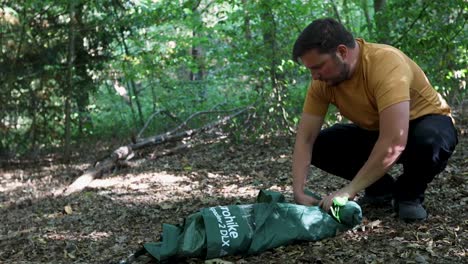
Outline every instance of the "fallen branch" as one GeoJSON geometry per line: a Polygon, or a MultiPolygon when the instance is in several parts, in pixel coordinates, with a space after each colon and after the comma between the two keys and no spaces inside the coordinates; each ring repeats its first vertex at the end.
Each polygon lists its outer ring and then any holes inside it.
{"type": "Polygon", "coordinates": [[[130,146],[122,146],[116,150],[106,159],[102,162],[99,162],[94,166],[87,170],[84,174],[79,177],[69,186],[65,189],[64,194],[67,195],[80,191],[87,187],[95,178],[101,176],[103,171],[111,171],[115,166],[119,160],[124,159],[131,159],[134,155],[130,146]]]}
{"type": "Polygon", "coordinates": [[[171,131],[163,134],[141,140],[129,146],[134,150],[141,149],[141,148],[168,142],[178,141],[179,140],[186,137],[190,137],[201,132],[208,130],[219,125],[223,125],[229,120],[243,113],[251,108],[250,106],[246,108],[222,111],[203,111],[192,115],[179,126],[171,131]],[[233,114],[225,117],[221,119],[208,124],[200,128],[186,130],[181,132],[175,133],[180,127],[186,124],[189,120],[202,113],[204,114],[211,113],[220,113],[231,112],[235,110],[238,110],[233,114]]]}
{"type": "MultiPolygon", "coordinates": [[[[199,115],[211,113],[217,113],[222,112],[222,113],[234,111],[234,110],[215,111],[212,109],[215,109],[221,105],[225,104],[226,103],[221,103],[212,107],[210,111],[204,111],[198,112],[193,114],[174,129],[168,132],[167,133],[171,134],[177,131],[183,127],[187,127],[187,124],[190,120],[199,115]]],[[[166,110],[159,110],[155,112],[148,118],[148,119],[136,137],[137,141],[140,140],[141,136],[155,116],[162,113],[165,113],[170,117],[174,119],[174,115],[173,117],[170,112],[166,110]]]]}
{"type": "Polygon", "coordinates": [[[216,108],[224,103],[216,105],[215,106],[210,109],[212,110],[198,112],[191,115],[177,127],[168,132],[168,134],[172,134],[179,130],[183,127],[187,127],[188,122],[192,119],[200,115],[207,114],[217,113],[221,113],[232,112],[237,110],[239,109],[225,110],[217,110],[215,111],[216,108]]]}
{"type": "MultiPolygon", "coordinates": [[[[73,193],[81,191],[85,188],[96,178],[101,176],[106,171],[110,171],[122,160],[130,160],[134,155],[133,151],[160,144],[168,142],[178,141],[184,138],[193,136],[197,134],[208,130],[220,125],[224,125],[229,120],[251,109],[252,106],[249,107],[224,111],[204,111],[199,113],[216,113],[237,111],[234,113],[196,129],[191,129],[175,133],[173,133],[183,126],[191,119],[197,115],[193,114],[179,126],[170,132],[144,139],[132,144],[126,146],[122,146],[117,149],[107,158],[104,161],[96,163],[96,165],[88,169],[84,174],[79,177],[69,186],[64,190],[63,195],[69,195],[73,193]]],[[[183,145],[167,151],[166,155],[176,152],[182,149],[190,147],[192,145],[183,145]]],[[[163,153],[156,155],[153,154],[153,158],[160,157],[163,153]]]]}

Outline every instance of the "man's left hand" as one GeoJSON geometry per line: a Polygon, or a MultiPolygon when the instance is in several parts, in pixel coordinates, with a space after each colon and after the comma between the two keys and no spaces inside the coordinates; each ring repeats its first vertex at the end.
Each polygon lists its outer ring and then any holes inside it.
{"type": "Polygon", "coordinates": [[[351,200],[357,194],[346,187],[345,187],[341,189],[332,193],[329,195],[323,198],[319,204],[320,207],[324,210],[328,212],[333,204],[333,199],[336,197],[345,197],[351,200]]]}

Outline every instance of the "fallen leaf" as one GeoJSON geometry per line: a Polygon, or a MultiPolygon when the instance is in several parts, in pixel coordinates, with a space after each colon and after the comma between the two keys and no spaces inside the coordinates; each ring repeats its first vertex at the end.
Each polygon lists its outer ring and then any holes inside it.
{"type": "Polygon", "coordinates": [[[381,223],[381,221],[380,220],[376,220],[371,222],[370,221],[369,226],[372,228],[379,226],[381,223]]]}
{"type": "Polygon", "coordinates": [[[64,208],[65,213],[70,215],[71,214],[73,213],[72,207],[70,205],[66,205],[64,208]]]}
{"type": "Polygon", "coordinates": [[[276,161],[279,163],[284,163],[289,160],[286,158],[280,158],[276,161]]]}
{"type": "Polygon", "coordinates": [[[162,207],[160,208],[164,210],[171,209],[174,207],[173,205],[168,203],[165,203],[160,205],[162,207]]]}

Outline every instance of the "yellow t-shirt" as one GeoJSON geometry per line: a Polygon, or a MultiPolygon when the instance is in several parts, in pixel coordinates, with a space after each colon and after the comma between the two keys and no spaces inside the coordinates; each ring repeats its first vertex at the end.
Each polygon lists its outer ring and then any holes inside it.
{"type": "Polygon", "coordinates": [[[336,106],[342,115],[360,127],[370,130],[379,130],[379,113],[386,108],[394,104],[405,101],[410,101],[410,120],[429,114],[440,114],[450,116],[450,108],[444,99],[431,85],[421,68],[401,51],[388,45],[368,43],[361,39],[357,39],[360,49],[360,57],[355,70],[351,78],[335,86],[328,86],[325,82],[313,81],[308,90],[303,109],[304,113],[315,115],[325,116],[330,103],[336,106]]]}

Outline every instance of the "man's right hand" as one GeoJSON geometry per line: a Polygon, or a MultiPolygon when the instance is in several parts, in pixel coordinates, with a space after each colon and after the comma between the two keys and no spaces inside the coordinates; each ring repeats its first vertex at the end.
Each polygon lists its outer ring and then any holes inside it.
{"type": "Polygon", "coordinates": [[[314,198],[306,194],[302,191],[296,191],[298,192],[294,192],[294,199],[297,204],[305,205],[310,206],[316,206],[319,204],[320,200],[314,198]]]}

